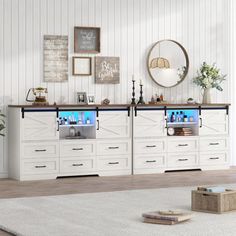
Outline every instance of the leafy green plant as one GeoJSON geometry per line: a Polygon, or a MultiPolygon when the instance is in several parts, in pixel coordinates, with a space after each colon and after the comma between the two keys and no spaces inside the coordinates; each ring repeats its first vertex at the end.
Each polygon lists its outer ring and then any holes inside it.
{"type": "Polygon", "coordinates": [[[3,129],[5,129],[5,118],[4,120],[5,116],[5,115],[1,113],[1,110],[0,112],[0,136],[5,136],[2,132],[3,129]]]}
{"type": "Polygon", "coordinates": [[[226,79],[224,78],[228,75],[222,75],[219,68],[217,68],[215,63],[211,65],[210,65],[205,62],[204,61],[200,68],[197,72],[197,78],[196,76],[193,80],[193,84],[194,83],[202,88],[202,89],[215,88],[220,91],[223,91],[223,88],[219,85],[226,79]]]}

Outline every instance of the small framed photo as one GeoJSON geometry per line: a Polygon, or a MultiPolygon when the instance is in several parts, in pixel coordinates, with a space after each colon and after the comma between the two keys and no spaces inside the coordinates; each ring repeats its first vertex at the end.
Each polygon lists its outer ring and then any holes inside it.
{"type": "Polygon", "coordinates": [[[87,104],[87,97],[86,92],[77,92],[77,104],[87,104]]]}
{"type": "Polygon", "coordinates": [[[72,72],[73,75],[88,76],[90,76],[92,73],[92,68],[91,70],[92,65],[91,61],[91,57],[73,57],[72,60],[73,58],[72,65],[73,65],[72,72]]]}
{"type": "Polygon", "coordinates": [[[93,95],[88,95],[87,98],[88,104],[95,104],[95,96],[93,95]]]}
{"type": "Polygon", "coordinates": [[[100,53],[100,28],[98,27],[74,27],[74,52],[77,53],[100,53]]]}

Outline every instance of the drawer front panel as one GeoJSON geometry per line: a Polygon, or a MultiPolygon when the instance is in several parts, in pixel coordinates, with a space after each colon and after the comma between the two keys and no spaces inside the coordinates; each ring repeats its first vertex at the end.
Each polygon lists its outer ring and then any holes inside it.
{"type": "Polygon", "coordinates": [[[226,152],[219,153],[215,152],[213,153],[200,153],[200,164],[203,165],[214,165],[227,164],[228,162],[228,153],[226,152]]]}
{"type": "Polygon", "coordinates": [[[95,163],[94,159],[81,159],[69,158],[71,159],[65,158],[61,158],[60,161],[60,172],[63,173],[71,173],[90,172],[94,170],[95,168],[95,163]]]}
{"type": "Polygon", "coordinates": [[[228,139],[225,137],[221,138],[212,138],[200,139],[200,151],[208,151],[223,150],[221,151],[228,149],[228,139]]]}
{"type": "Polygon", "coordinates": [[[169,154],[168,157],[168,167],[179,167],[194,166],[198,164],[198,153],[183,153],[179,154],[169,154]]]}
{"type": "Polygon", "coordinates": [[[143,139],[141,140],[135,140],[134,143],[134,153],[141,154],[153,154],[157,153],[164,152],[166,148],[166,141],[164,140],[143,139]]]}
{"type": "Polygon", "coordinates": [[[30,158],[39,158],[37,157],[44,158],[49,158],[58,157],[59,155],[59,144],[57,143],[41,143],[37,142],[39,143],[26,143],[22,144],[23,149],[22,152],[22,157],[23,159],[30,158]]]}
{"type": "Polygon", "coordinates": [[[168,152],[182,152],[189,151],[191,152],[198,151],[198,140],[196,139],[184,139],[178,138],[180,139],[172,140],[168,140],[168,152]]]}
{"type": "Polygon", "coordinates": [[[26,160],[22,161],[22,171],[23,175],[26,174],[49,174],[58,173],[58,159],[49,159],[45,160],[39,159],[37,160],[26,160]]]}
{"type": "Polygon", "coordinates": [[[128,141],[124,141],[106,142],[97,142],[97,155],[110,155],[123,154],[121,155],[129,154],[131,151],[131,146],[130,141],[126,140],[128,141]]]}
{"type": "Polygon", "coordinates": [[[165,163],[165,159],[166,159],[165,155],[161,156],[153,155],[135,155],[134,162],[134,168],[137,169],[154,169],[162,167],[164,167],[165,163]]]}
{"type": "Polygon", "coordinates": [[[109,170],[122,170],[131,168],[130,165],[130,161],[128,156],[123,156],[125,157],[120,158],[122,157],[105,158],[107,157],[100,158],[98,161],[98,169],[102,171],[109,170]]]}
{"type": "Polygon", "coordinates": [[[86,142],[82,141],[84,142],[64,142],[60,144],[60,152],[61,156],[66,156],[70,157],[75,156],[91,156],[95,155],[95,142],[86,142]]]}

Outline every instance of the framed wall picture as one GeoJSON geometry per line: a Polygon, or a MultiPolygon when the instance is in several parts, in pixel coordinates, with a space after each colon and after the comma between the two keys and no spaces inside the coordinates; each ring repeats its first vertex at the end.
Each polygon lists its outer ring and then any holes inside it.
{"type": "Polygon", "coordinates": [[[119,57],[95,57],[95,82],[101,84],[116,84],[120,83],[120,61],[119,57]]]}
{"type": "Polygon", "coordinates": [[[90,95],[87,96],[88,105],[89,104],[95,104],[95,96],[90,94],[90,95]]]}
{"type": "Polygon", "coordinates": [[[44,46],[43,50],[44,58],[44,66],[43,64],[44,72],[44,82],[63,82],[68,81],[68,36],[56,35],[44,35],[44,46]]]}
{"type": "Polygon", "coordinates": [[[72,73],[73,75],[88,76],[92,74],[91,63],[91,57],[73,57],[72,60],[73,60],[72,63],[72,73]]]}
{"type": "Polygon", "coordinates": [[[100,53],[100,28],[98,27],[74,27],[74,52],[77,53],[100,53]]]}
{"type": "Polygon", "coordinates": [[[77,104],[87,104],[87,97],[86,92],[77,92],[77,97],[76,101],[77,99],[77,104]]]}

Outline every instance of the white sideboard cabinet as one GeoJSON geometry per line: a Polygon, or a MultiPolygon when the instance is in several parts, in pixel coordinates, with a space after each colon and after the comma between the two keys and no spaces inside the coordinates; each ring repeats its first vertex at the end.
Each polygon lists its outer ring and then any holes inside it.
{"type": "Polygon", "coordinates": [[[132,106],[126,104],[105,106],[97,105],[71,105],[36,107],[30,106],[9,106],[9,177],[20,180],[54,179],[58,177],[69,176],[97,175],[103,176],[158,173],[169,171],[191,169],[199,169],[204,170],[229,168],[229,155],[228,104],[195,105],[177,104],[144,105],[132,106]]]}

